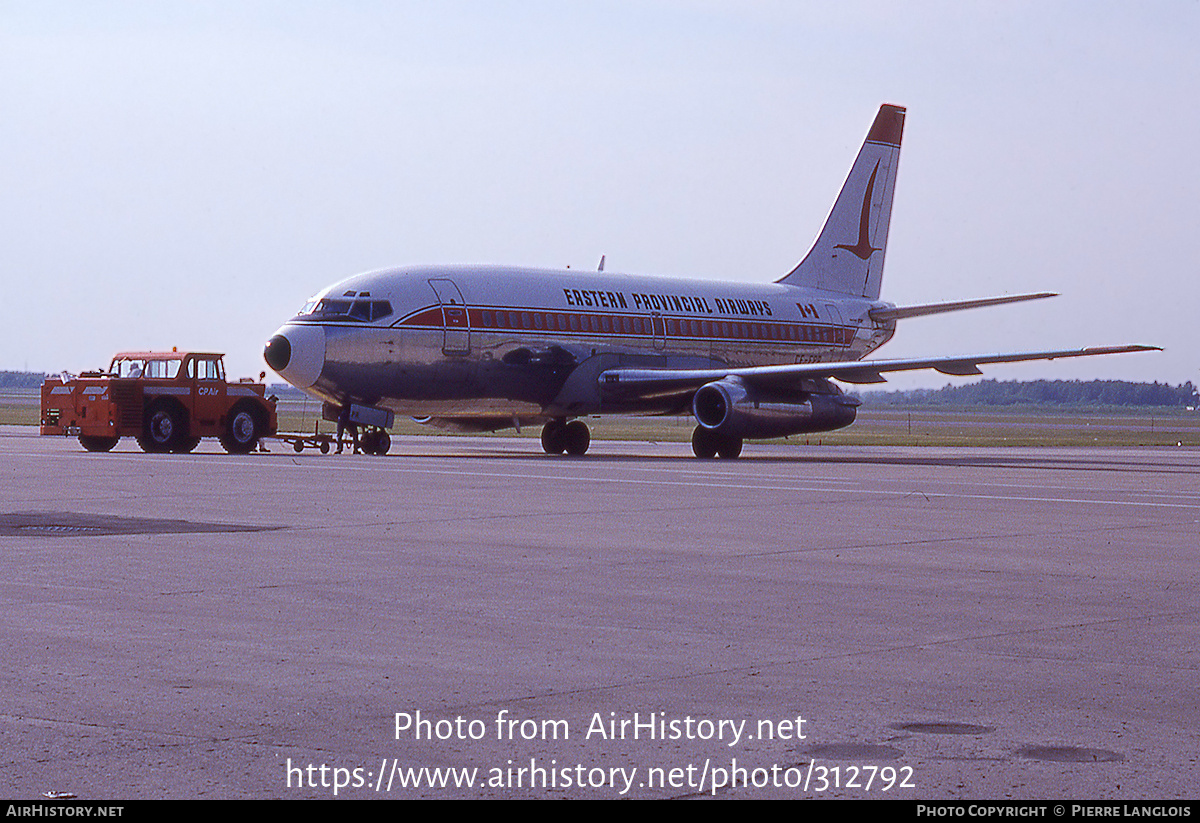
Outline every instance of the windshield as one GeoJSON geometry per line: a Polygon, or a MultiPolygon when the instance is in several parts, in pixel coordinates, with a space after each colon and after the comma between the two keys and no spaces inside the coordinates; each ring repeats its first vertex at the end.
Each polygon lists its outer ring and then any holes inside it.
{"type": "Polygon", "coordinates": [[[151,360],[136,358],[120,358],[113,361],[109,371],[116,376],[126,378],[150,377],[155,378],[174,378],[179,372],[181,365],[181,359],[151,360]]]}
{"type": "Polygon", "coordinates": [[[393,310],[389,301],[358,298],[344,298],[325,298],[318,300],[310,300],[298,313],[297,318],[330,320],[371,322],[391,315],[393,310]]]}

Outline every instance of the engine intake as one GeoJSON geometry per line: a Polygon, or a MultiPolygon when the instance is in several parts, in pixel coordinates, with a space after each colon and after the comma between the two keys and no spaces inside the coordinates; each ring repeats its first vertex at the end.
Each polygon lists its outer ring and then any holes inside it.
{"type": "Polygon", "coordinates": [[[849,426],[855,419],[858,400],[843,394],[832,384],[826,381],[805,381],[807,390],[791,393],[762,391],[747,384],[739,377],[729,377],[704,385],[694,394],[693,413],[700,426],[726,436],[753,439],[781,437],[792,434],[829,431],[849,426]]]}

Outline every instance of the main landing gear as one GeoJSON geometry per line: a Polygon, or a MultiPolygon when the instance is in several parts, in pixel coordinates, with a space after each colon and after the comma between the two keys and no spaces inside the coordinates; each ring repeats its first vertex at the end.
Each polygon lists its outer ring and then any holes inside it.
{"type": "Polygon", "coordinates": [[[742,438],[724,435],[698,425],[692,434],[692,447],[696,456],[703,459],[710,459],[718,455],[723,459],[735,459],[741,454],[743,443],[742,438]]]}
{"type": "MultiPolygon", "coordinates": [[[[586,424],[580,420],[568,422],[562,419],[553,419],[545,424],[541,433],[541,443],[545,453],[554,455],[566,453],[570,455],[581,456],[586,453],[590,445],[590,433],[586,424]]],[[[718,433],[698,425],[692,434],[692,448],[697,458],[710,459],[718,456],[723,459],[735,459],[740,456],[743,446],[742,438],[718,433]]]]}
{"type": "Polygon", "coordinates": [[[586,424],[580,420],[575,420],[568,423],[561,419],[555,419],[546,423],[541,434],[541,443],[544,450],[547,454],[560,454],[565,453],[576,456],[581,456],[586,453],[590,444],[590,433],[586,424]]]}

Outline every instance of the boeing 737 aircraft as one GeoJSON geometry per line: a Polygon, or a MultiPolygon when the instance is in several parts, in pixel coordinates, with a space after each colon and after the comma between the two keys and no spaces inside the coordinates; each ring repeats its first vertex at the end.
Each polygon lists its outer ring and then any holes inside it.
{"type": "Polygon", "coordinates": [[[265,344],[264,360],[289,383],[325,401],[325,417],[366,425],[365,451],[384,454],[395,413],[470,432],[543,424],[541,440],[546,453],[583,455],[591,436],[581,417],[598,414],[693,415],[697,423],[691,442],[697,457],[738,457],[744,440],[839,429],[853,423],[859,401],[833,383],[880,383],[887,372],[930,368],[949,375],[977,375],[980,365],[1150,350],[1155,347],[1132,345],[1070,350],[888,360],[862,359],[892,337],[899,319],[1054,296],[1043,293],[901,307],[879,300],[905,111],[901,106],[882,105],[812,250],[793,270],[774,283],[719,282],[605,273],[603,257],[598,271],[550,270],[476,265],[409,267],[368,272],[336,283],[317,294],[265,344]]]}

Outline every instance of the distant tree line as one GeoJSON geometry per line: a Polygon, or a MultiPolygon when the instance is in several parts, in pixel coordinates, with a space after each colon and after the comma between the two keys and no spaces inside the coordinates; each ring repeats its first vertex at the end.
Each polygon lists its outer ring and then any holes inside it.
{"type": "MultiPolygon", "coordinates": [[[[1137,383],[1122,381],[1008,381],[985,380],[965,385],[947,385],[940,389],[918,389],[886,392],[876,391],[859,393],[865,403],[872,406],[906,405],[995,406],[1051,404],[1090,406],[1134,406],[1171,408],[1200,407],[1200,397],[1195,386],[1190,382],[1175,386],[1157,383],[1137,383]]],[[[39,388],[45,378],[45,374],[33,372],[0,371],[0,388],[39,388]]],[[[287,384],[272,384],[267,390],[280,396],[304,396],[300,391],[287,384]]]]}
{"type": "Polygon", "coordinates": [[[1133,406],[1183,408],[1198,405],[1197,389],[1190,381],[1178,386],[1156,383],[1137,383],[1122,381],[1064,381],[1060,380],[1014,381],[985,380],[967,385],[947,385],[940,389],[922,389],[888,392],[872,392],[861,395],[868,405],[914,405],[997,406],[1047,404],[1093,406],[1133,406]]]}
{"type": "Polygon", "coordinates": [[[44,380],[45,375],[41,373],[10,371],[0,371],[0,388],[37,388],[41,386],[44,380]]]}

